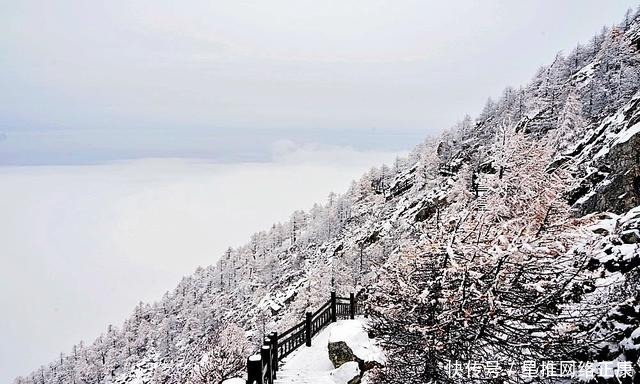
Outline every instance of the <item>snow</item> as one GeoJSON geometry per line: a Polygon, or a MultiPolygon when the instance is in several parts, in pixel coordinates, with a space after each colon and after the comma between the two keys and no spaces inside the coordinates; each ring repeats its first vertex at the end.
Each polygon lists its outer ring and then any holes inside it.
{"type": "Polygon", "coordinates": [[[330,374],[333,380],[337,384],[342,384],[347,383],[355,377],[360,375],[360,370],[357,362],[349,362],[342,365],[338,368],[331,372],[330,374]]]}
{"type": "Polygon", "coordinates": [[[588,200],[593,196],[595,195],[595,193],[594,191],[590,191],[590,192],[580,198],[576,203],[576,205],[578,205],[582,204],[588,200]]]}
{"type": "Polygon", "coordinates": [[[272,301],[269,303],[269,307],[273,312],[277,312],[283,307],[278,304],[272,301]]]}
{"type": "Polygon", "coordinates": [[[329,358],[327,344],[330,330],[343,323],[341,321],[330,325],[313,338],[311,347],[302,346],[286,358],[277,375],[278,379],[275,383],[283,384],[302,382],[305,380],[314,379],[319,380],[314,382],[327,382],[332,383],[330,373],[334,368],[329,358]]]}
{"type": "Polygon", "coordinates": [[[53,167],[46,166],[0,167],[0,239],[5,255],[0,273],[0,300],[3,304],[3,313],[12,313],[10,324],[3,323],[3,329],[9,328],[0,347],[0,382],[9,382],[14,376],[27,373],[63,350],[68,354],[74,341],[83,339],[88,344],[110,324],[120,325],[139,301],[154,302],[186,275],[191,275],[196,267],[213,264],[229,245],[244,243],[249,236],[315,201],[324,201],[330,190],[344,190],[355,176],[369,169],[372,164],[395,159],[396,153],[384,155],[365,152],[343,161],[339,167],[301,161],[296,164],[240,164],[226,165],[176,159],[140,160],[98,165],[53,167]],[[81,302],[83,316],[76,316],[81,302]],[[31,303],[25,311],[25,300],[31,303]]]}
{"type": "Polygon", "coordinates": [[[222,382],[222,384],[246,384],[246,380],[239,378],[230,378],[232,379],[228,379],[222,382]]]}
{"type": "MultiPolygon", "coordinates": [[[[607,155],[611,149],[613,147],[620,144],[624,144],[634,136],[640,132],[640,123],[635,124],[627,129],[617,132],[616,131],[625,121],[625,115],[626,109],[624,109],[617,113],[611,118],[607,119],[602,123],[595,136],[599,136],[604,133],[606,138],[606,144],[601,144],[600,150],[595,154],[594,159],[601,158],[607,155]]],[[[593,143],[586,146],[582,152],[583,154],[591,152],[587,149],[594,147],[595,143],[593,143]]],[[[582,142],[587,142],[589,141],[583,138],[582,142]]]]}
{"type": "Polygon", "coordinates": [[[640,123],[637,123],[628,129],[620,133],[617,138],[613,145],[621,144],[624,143],[640,132],[640,123]]]}
{"type": "Polygon", "coordinates": [[[311,347],[302,346],[285,359],[277,375],[276,384],[296,384],[301,383],[324,384],[345,384],[351,379],[359,374],[358,364],[354,362],[344,364],[337,369],[334,368],[328,354],[328,342],[345,341],[358,357],[380,362],[384,362],[384,357],[381,349],[374,345],[368,337],[364,327],[366,320],[362,318],[352,320],[341,320],[328,326],[313,338],[311,347]]]}
{"type": "Polygon", "coordinates": [[[364,328],[364,319],[357,319],[355,320],[342,322],[340,326],[331,329],[329,337],[329,342],[333,342],[344,341],[351,349],[357,357],[365,361],[376,361],[382,364],[385,363],[384,355],[380,347],[379,347],[372,342],[364,328]]]}
{"type": "Polygon", "coordinates": [[[125,374],[120,376],[115,379],[114,383],[138,384],[142,384],[151,383],[153,376],[153,374],[158,366],[157,355],[152,357],[149,361],[143,361],[139,363],[130,371],[125,374]]]}
{"type": "Polygon", "coordinates": [[[597,64],[596,62],[593,62],[589,64],[584,66],[575,76],[581,76],[586,78],[590,78],[592,77],[595,70],[595,68],[597,64]]]}
{"type": "MultiPolygon", "coordinates": [[[[393,195],[389,201],[384,196],[370,191],[370,179],[365,179],[345,200],[347,209],[319,209],[299,217],[306,220],[294,243],[288,237],[299,229],[298,215],[288,223],[257,235],[255,241],[234,251],[232,260],[248,267],[249,278],[241,273],[239,281],[227,285],[220,295],[222,306],[209,305],[217,300],[218,293],[203,287],[216,287],[217,271],[212,269],[192,280],[188,280],[181,286],[182,295],[193,293],[197,300],[202,299],[202,306],[185,306],[179,321],[197,319],[200,313],[210,313],[223,308],[224,321],[239,321],[243,326],[258,328],[250,321],[260,309],[269,309],[273,312],[279,312],[277,321],[301,320],[295,315],[310,294],[295,294],[313,286],[317,277],[328,276],[328,270],[344,260],[345,268],[352,268],[349,263],[372,233],[377,232],[385,239],[385,243],[374,244],[381,247],[381,261],[389,263],[379,270],[372,268],[371,275],[377,274],[385,280],[386,268],[391,271],[406,246],[416,245],[439,253],[445,251],[449,256],[453,273],[465,267],[461,257],[466,249],[449,237],[437,235],[456,223],[468,223],[469,227],[460,227],[462,233],[471,233],[470,224],[477,220],[476,213],[462,208],[454,203],[431,221],[441,220],[445,229],[430,227],[431,222],[421,223],[422,228],[413,233],[416,212],[430,202],[446,201],[452,197],[470,195],[461,177],[439,177],[431,184],[411,190],[401,196],[393,195]],[[266,262],[252,264],[258,250],[266,262]],[[247,294],[245,283],[258,288],[253,294],[247,294]],[[414,234],[424,233],[419,244],[414,244],[414,234]],[[278,268],[260,268],[271,263],[278,268]],[[246,298],[236,300],[240,293],[246,298]],[[436,232],[431,242],[430,232],[436,232]]],[[[287,359],[278,373],[278,383],[346,383],[357,371],[357,364],[351,361],[335,370],[328,357],[327,344],[331,341],[344,341],[360,359],[384,362],[384,355],[369,339],[363,327],[363,319],[333,324],[314,338],[312,347],[302,347],[287,359]]],[[[594,226],[597,235],[587,232],[583,236],[596,243],[593,248],[602,255],[601,261],[617,268],[620,260],[633,256],[633,246],[623,245],[615,249],[610,243],[618,228],[614,219],[594,226]],[[608,248],[597,248],[600,242],[608,248]]],[[[593,136],[593,143],[578,156],[593,157],[592,152],[609,145],[631,133],[616,134],[623,128],[624,114],[620,113],[613,119],[607,120],[593,136]]],[[[511,236],[497,236],[501,233],[498,229],[490,235],[491,241],[481,247],[490,253],[483,261],[492,262],[500,255],[516,251],[511,236]]],[[[541,243],[523,244],[522,248],[528,253],[545,255],[562,253],[567,248],[559,241],[548,241],[541,243]]],[[[605,298],[608,289],[624,277],[619,273],[611,274],[602,267],[604,277],[596,283],[597,294],[605,298]]],[[[186,356],[191,349],[199,352],[200,346],[184,347],[189,336],[186,332],[178,345],[183,348],[178,356],[186,356]]],[[[549,288],[549,282],[531,278],[533,289],[542,292],[549,288]]],[[[220,263],[220,276],[235,272],[238,263],[225,263],[224,268],[220,263]]],[[[483,269],[469,271],[469,278],[480,281],[483,269]]],[[[392,184],[397,185],[409,176],[404,170],[392,184]]],[[[164,319],[167,312],[154,311],[155,318],[164,319]]],[[[473,295],[481,294],[474,284],[471,288],[473,295]]],[[[375,260],[378,249],[372,249],[371,258],[375,260]]],[[[375,281],[366,274],[362,282],[375,281]]],[[[400,302],[388,307],[401,309],[400,302]]],[[[424,301],[429,299],[425,289],[422,296],[424,301]]],[[[447,164],[454,167],[461,158],[447,164]]],[[[172,370],[181,370],[182,366],[176,365],[172,370]]],[[[487,298],[492,304],[495,299],[491,296],[487,298]]],[[[611,181],[605,179],[599,187],[611,181]]],[[[512,233],[505,226],[504,233],[512,233]]],[[[278,329],[286,328],[279,323],[278,329]]],[[[478,199],[475,204],[486,201],[478,199]]],[[[540,338],[546,334],[536,333],[540,338]]]]}
{"type": "Polygon", "coordinates": [[[620,222],[625,223],[636,219],[640,219],[640,207],[635,207],[627,212],[621,219],[620,222]]]}
{"type": "Polygon", "coordinates": [[[634,244],[622,244],[617,246],[617,248],[620,252],[622,256],[623,260],[628,260],[636,256],[638,252],[640,252],[638,245],[634,244]]]}
{"type": "Polygon", "coordinates": [[[277,313],[285,307],[287,302],[291,300],[295,295],[300,286],[309,280],[305,277],[299,279],[294,283],[286,287],[286,291],[284,292],[268,293],[259,303],[257,308],[266,309],[270,309],[273,313],[277,313]]]}
{"type": "Polygon", "coordinates": [[[261,361],[261,355],[258,354],[254,354],[249,357],[249,361],[261,361]]]}
{"type": "Polygon", "coordinates": [[[612,233],[614,232],[617,225],[617,216],[613,217],[615,218],[608,219],[604,219],[588,227],[589,230],[596,233],[604,231],[607,233],[612,233]]]}
{"type": "Polygon", "coordinates": [[[372,371],[368,371],[364,373],[361,379],[361,384],[372,384],[371,374],[370,372],[372,371]]]}

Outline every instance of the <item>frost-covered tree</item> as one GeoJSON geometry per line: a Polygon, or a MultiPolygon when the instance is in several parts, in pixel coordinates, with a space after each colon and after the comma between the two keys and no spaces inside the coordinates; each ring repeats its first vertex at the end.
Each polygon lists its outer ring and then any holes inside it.
{"type": "Polygon", "coordinates": [[[214,340],[213,347],[203,356],[201,361],[194,367],[192,375],[189,382],[195,384],[219,384],[223,381],[232,377],[244,368],[245,361],[250,351],[249,345],[243,329],[234,324],[228,324],[220,333],[218,337],[214,340]]]}
{"type": "Polygon", "coordinates": [[[566,228],[568,212],[560,197],[567,179],[546,172],[545,168],[551,158],[545,145],[518,134],[512,137],[510,147],[516,148],[510,158],[511,165],[504,173],[502,178],[495,177],[491,185],[492,192],[486,213],[480,215],[458,214],[465,211],[457,207],[443,212],[454,225],[437,240],[420,246],[408,244],[397,252],[395,261],[385,266],[387,279],[379,286],[372,298],[373,318],[372,330],[382,341],[390,356],[389,364],[379,372],[379,381],[387,383],[456,381],[445,373],[447,361],[484,361],[488,360],[517,361],[565,356],[577,345],[577,341],[562,331],[564,324],[574,320],[562,314],[562,305],[569,300],[567,288],[586,265],[584,256],[567,252],[567,246],[573,239],[561,229],[566,228]],[[552,208],[557,210],[553,216],[548,215],[552,208]]]}

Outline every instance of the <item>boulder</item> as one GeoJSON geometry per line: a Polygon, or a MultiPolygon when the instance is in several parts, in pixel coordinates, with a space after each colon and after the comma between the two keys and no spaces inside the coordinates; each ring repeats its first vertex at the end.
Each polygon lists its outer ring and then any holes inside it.
{"type": "Polygon", "coordinates": [[[599,235],[604,236],[608,236],[610,233],[608,229],[601,227],[597,227],[592,229],[592,232],[599,235]]]}
{"type": "Polygon", "coordinates": [[[429,219],[434,216],[437,212],[437,208],[436,205],[431,202],[426,202],[422,208],[417,212],[414,218],[415,222],[421,222],[429,219]]]}
{"type": "Polygon", "coordinates": [[[328,350],[329,358],[336,369],[334,372],[341,372],[341,379],[340,383],[355,384],[360,384],[364,373],[374,368],[383,366],[385,358],[381,348],[376,345],[365,329],[363,319],[358,319],[354,320],[345,320],[333,325],[330,332],[328,343],[328,350]]]}
{"type": "Polygon", "coordinates": [[[328,344],[328,348],[329,358],[335,368],[338,368],[344,364],[349,362],[353,362],[357,359],[352,350],[345,341],[341,341],[331,342],[331,340],[328,344]]]}
{"type": "Polygon", "coordinates": [[[627,244],[635,244],[640,243],[640,232],[637,230],[628,230],[621,233],[620,237],[623,242],[627,244]]]}

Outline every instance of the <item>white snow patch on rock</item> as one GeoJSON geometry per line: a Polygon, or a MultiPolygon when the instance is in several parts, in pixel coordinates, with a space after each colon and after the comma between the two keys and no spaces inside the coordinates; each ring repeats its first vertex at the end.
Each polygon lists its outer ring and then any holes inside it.
{"type": "Polygon", "coordinates": [[[628,129],[618,134],[618,138],[616,140],[613,144],[614,145],[620,144],[624,143],[640,132],[640,123],[637,123],[628,129]]]}
{"type": "Polygon", "coordinates": [[[228,379],[222,382],[222,384],[246,384],[246,380],[239,378],[230,378],[232,379],[228,379]]]}
{"type": "Polygon", "coordinates": [[[261,355],[258,354],[254,354],[249,357],[249,361],[261,361],[261,355]]]}
{"type": "Polygon", "coordinates": [[[375,361],[381,364],[385,364],[385,359],[384,354],[381,348],[375,344],[373,340],[369,338],[367,333],[364,328],[366,319],[356,319],[341,322],[330,330],[329,343],[342,341],[346,343],[357,357],[365,361],[375,361]]]}
{"type": "Polygon", "coordinates": [[[330,375],[333,381],[337,384],[345,384],[354,378],[360,375],[360,371],[357,362],[348,362],[330,372],[330,375]]]}

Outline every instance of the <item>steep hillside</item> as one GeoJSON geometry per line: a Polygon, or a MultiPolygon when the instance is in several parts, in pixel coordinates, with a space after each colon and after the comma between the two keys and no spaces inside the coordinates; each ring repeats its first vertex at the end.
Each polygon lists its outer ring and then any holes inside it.
{"type": "Polygon", "coordinates": [[[266,332],[291,326],[307,309],[325,301],[330,289],[343,293],[364,289],[368,311],[374,321],[371,331],[382,341],[390,357],[387,366],[369,374],[374,383],[460,381],[445,374],[443,365],[447,360],[536,359],[562,358],[637,361],[636,347],[640,324],[637,269],[639,257],[638,209],[640,197],[640,96],[635,96],[640,86],[640,20],[630,13],[620,25],[604,30],[566,56],[559,54],[551,65],[541,68],[528,85],[517,89],[507,88],[497,101],[490,100],[476,120],[467,117],[440,137],[427,140],[391,167],[373,168],[342,195],[334,195],[308,212],[295,212],[289,221],[253,235],[247,245],[227,251],[216,265],[197,270],[155,304],[140,304],[121,327],[111,327],[91,344],[81,345],[16,383],[183,383],[216,382],[235,373],[266,332]]]}

